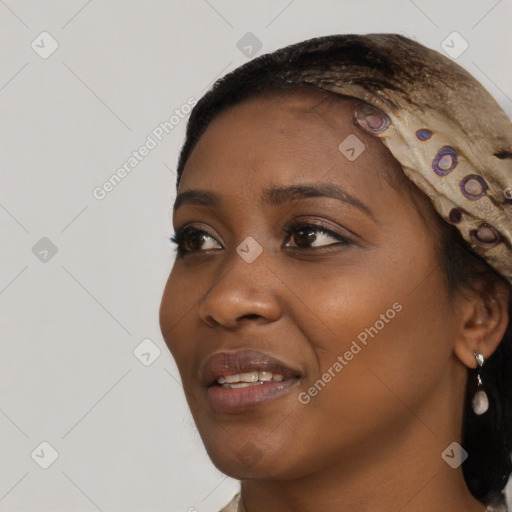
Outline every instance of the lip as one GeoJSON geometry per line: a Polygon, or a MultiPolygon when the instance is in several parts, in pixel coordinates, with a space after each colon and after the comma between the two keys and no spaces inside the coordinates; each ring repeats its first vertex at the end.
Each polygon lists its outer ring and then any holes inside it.
{"type": "Polygon", "coordinates": [[[245,350],[234,352],[219,352],[210,356],[202,366],[200,374],[202,383],[207,389],[208,401],[213,408],[221,412],[240,412],[268,402],[283,395],[296,386],[303,375],[301,371],[272,356],[256,350],[245,350]],[[284,381],[271,381],[256,385],[240,388],[224,388],[217,384],[217,378],[252,371],[266,371],[283,375],[284,381]]]}

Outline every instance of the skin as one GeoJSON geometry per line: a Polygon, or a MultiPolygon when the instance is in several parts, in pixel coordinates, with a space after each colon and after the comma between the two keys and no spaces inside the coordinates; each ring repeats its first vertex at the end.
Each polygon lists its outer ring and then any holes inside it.
{"type": "Polygon", "coordinates": [[[259,95],[220,113],[203,134],[186,165],[178,192],[198,188],[220,194],[222,206],[182,205],[173,216],[174,229],[190,224],[209,232],[201,246],[192,242],[186,247],[203,249],[176,259],[165,288],[160,311],[161,331],[178,367],[191,412],[210,458],[220,471],[240,480],[245,511],[373,511],[432,512],[441,510],[483,512],[486,508],[469,494],[460,469],[452,469],[440,456],[447,446],[460,439],[462,406],[468,367],[475,368],[474,349],[489,357],[500,341],[508,321],[503,287],[489,297],[466,291],[450,299],[435,244],[435,217],[429,200],[413,186],[391,186],[388,176],[400,177],[401,169],[381,142],[353,125],[354,100],[336,98],[320,91],[300,90],[259,95]],[[211,407],[198,377],[200,364],[215,351],[256,348],[300,369],[303,376],[297,389],[263,405],[241,413],[219,413],[211,407]],[[257,200],[266,187],[318,183],[334,183],[366,205],[372,213],[332,198],[318,197],[299,199],[277,206],[261,206],[257,200]],[[374,325],[397,302],[402,308],[307,405],[299,402],[297,394],[306,391],[346,352],[364,329],[374,325]],[[347,238],[346,244],[316,230],[317,242],[282,231],[294,220],[317,224],[347,238]],[[349,161],[337,148],[349,134],[355,134],[366,146],[357,160],[349,161]],[[264,250],[250,265],[236,253],[236,247],[250,235],[264,250]]]}

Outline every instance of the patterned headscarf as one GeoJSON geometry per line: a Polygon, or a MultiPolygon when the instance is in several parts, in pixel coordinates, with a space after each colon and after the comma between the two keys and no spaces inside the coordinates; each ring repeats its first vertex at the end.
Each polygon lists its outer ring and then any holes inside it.
{"type": "MultiPolygon", "coordinates": [[[[406,175],[428,196],[443,219],[456,226],[469,246],[512,284],[512,123],[494,99],[475,78],[454,62],[435,51],[396,34],[371,34],[363,36],[332,36],[311,40],[307,59],[309,64],[298,77],[295,72],[286,78],[289,83],[304,84],[363,100],[355,111],[355,123],[363,130],[380,138],[400,163],[406,175]],[[330,63],[328,70],[323,63],[328,56],[330,63]],[[333,52],[338,54],[336,61],[332,57],[333,52]]],[[[294,59],[293,45],[269,55],[284,65],[281,72],[286,73],[286,63],[294,59]]]]}

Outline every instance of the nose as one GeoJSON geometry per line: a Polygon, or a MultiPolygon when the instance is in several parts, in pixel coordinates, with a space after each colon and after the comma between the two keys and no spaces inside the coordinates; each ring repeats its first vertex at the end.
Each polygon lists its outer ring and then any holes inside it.
{"type": "Polygon", "coordinates": [[[247,321],[254,321],[262,323],[269,323],[278,320],[282,314],[277,294],[277,285],[279,281],[276,275],[264,262],[262,256],[252,263],[247,263],[236,253],[226,260],[224,271],[211,286],[198,306],[198,310],[200,317],[208,326],[213,327],[220,325],[229,329],[236,329],[247,321]]]}

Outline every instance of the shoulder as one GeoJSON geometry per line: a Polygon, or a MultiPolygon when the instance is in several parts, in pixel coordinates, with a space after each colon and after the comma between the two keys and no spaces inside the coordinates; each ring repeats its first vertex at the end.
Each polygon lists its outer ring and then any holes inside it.
{"type": "Polygon", "coordinates": [[[240,497],[240,493],[237,493],[229,503],[223,508],[218,512],[237,512],[239,499],[240,497]]]}

